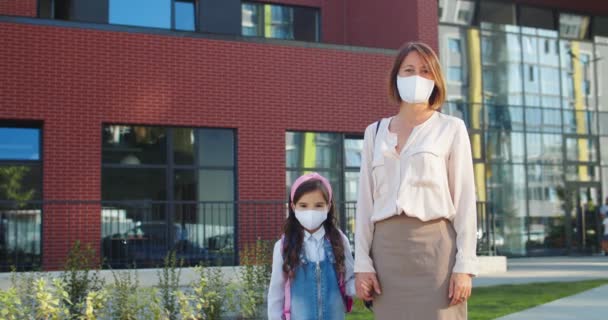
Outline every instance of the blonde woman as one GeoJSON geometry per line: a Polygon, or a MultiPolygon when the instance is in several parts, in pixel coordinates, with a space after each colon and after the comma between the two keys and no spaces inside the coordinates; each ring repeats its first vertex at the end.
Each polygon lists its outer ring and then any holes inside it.
{"type": "Polygon", "coordinates": [[[477,272],[476,241],[476,207],[471,150],[467,130],[462,120],[438,112],[445,99],[446,87],[437,56],[428,45],[419,42],[407,43],[399,52],[389,76],[389,96],[399,104],[398,114],[369,125],[365,131],[356,219],[355,254],[356,291],[361,300],[372,301],[375,318],[381,320],[437,320],[441,319],[458,320],[467,318],[467,299],[471,296],[472,278],[477,272]]]}

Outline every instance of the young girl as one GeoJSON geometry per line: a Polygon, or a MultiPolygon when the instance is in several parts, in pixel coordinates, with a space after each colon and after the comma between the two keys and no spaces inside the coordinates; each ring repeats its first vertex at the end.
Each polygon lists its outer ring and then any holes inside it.
{"type": "Polygon", "coordinates": [[[272,320],[289,319],[294,320],[307,319],[328,320],[345,319],[345,311],[349,311],[352,304],[351,297],[355,295],[353,266],[353,258],[348,240],[336,225],[331,186],[326,178],[316,173],[310,173],[297,178],[292,187],[289,208],[289,215],[285,223],[283,237],[275,244],[273,256],[273,265],[268,297],[268,318],[272,320]]]}

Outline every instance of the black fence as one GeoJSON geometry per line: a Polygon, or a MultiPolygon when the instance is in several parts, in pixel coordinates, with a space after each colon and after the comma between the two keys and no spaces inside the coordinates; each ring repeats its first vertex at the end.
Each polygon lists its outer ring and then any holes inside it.
{"type": "MultiPolygon", "coordinates": [[[[67,252],[76,240],[97,238],[100,242],[93,246],[105,266],[113,268],[140,267],[156,267],[162,264],[167,252],[174,251],[177,259],[188,265],[203,263],[210,265],[238,265],[243,249],[259,240],[275,241],[280,236],[284,220],[287,214],[287,204],[281,201],[197,202],[114,201],[0,201],[0,270],[6,271],[13,267],[23,271],[41,267],[43,238],[54,242],[45,247],[54,252],[67,252]],[[56,233],[42,236],[42,223],[47,231],[56,233]],[[99,237],[90,237],[96,233],[99,237]]],[[[493,218],[486,203],[478,203],[478,250],[480,254],[495,254],[493,218]]],[[[352,202],[343,202],[336,205],[339,224],[353,247],[354,241],[356,203],[352,202]]],[[[59,267],[63,261],[52,261],[50,256],[46,263],[59,267]]]]}

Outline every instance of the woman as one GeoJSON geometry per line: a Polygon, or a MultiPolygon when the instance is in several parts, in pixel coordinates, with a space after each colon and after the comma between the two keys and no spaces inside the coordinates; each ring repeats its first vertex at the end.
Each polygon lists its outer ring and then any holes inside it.
{"type": "Polygon", "coordinates": [[[464,123],[460,119],[442,114],[438,111],[445,100],[446,87],[437,56],[427,44],[416,42],[406,44],[397,55],[389,79],[389,96],[400,105],[398,114],[368,126],[365,132],[356,219],[355,266],[357,295],[363,300],[372,301],[375,318],[382,320],[406,319],[421,320],[449,319],[456,320],[468,318],[466,300],[471,296],[472,278],[477,272],[476,241],[476,206],[471,152],[468,134],[464,123]]]}

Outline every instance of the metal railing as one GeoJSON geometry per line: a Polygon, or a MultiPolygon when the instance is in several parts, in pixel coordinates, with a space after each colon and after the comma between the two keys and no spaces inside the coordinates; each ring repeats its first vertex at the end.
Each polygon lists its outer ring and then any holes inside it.
{"type": "MultiPolygon", "coordinates": [[[[93,243],[93,248],[97,251],[105,266],[116,268],[133,267],[158,267],[169,251],[175,251],[177,260],[182,260],[186,266],[202,263],[213,265],[235,265],[239,263],[239,256],[246,244],[261,240],[274,241],[279,238],[287,211],[287,203],[283,201],[192,202],[140,201],[67,201],[44,200],[40,201],[0,201],[0,271],[7,271],[13,266],[20,270],[36,269],[42,265],[42,224],[45,224],[45,241],[54,241],[46,247],[55,252],[67,252],[75,241],[86,239],[93,243]]],[[[495,255],[494,216],[487,203],[479,202],[477,206],[478,220],[478,254],[495,255]]],[[[336,204],[338,222],[353,247],[354,239],[356,202],[341,202],[336,204]]],[[[48,257],[47,263],[60,267],[64,261],[53,261],[53,257],[48,257]]]]}
{"type": "Polygon", "coordinates": [[[19,203],[4,201],[0,201],[0,271],[7,271],[14,267],[18,269],[30,269],[39,267],[41,264],[41,209],[38,204],[30,203],[19,203]]]}

